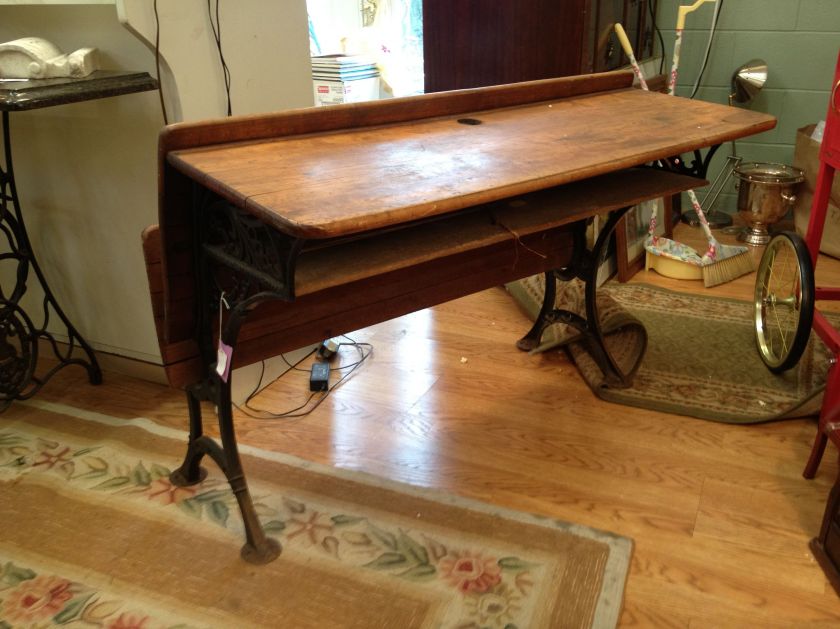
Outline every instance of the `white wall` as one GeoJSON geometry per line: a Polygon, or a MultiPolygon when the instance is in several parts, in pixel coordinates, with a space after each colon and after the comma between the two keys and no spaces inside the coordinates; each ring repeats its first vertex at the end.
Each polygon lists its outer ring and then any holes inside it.
{"type": "MultiPolygon", "coordinates": [[[[150,92],[11,114],[15,172],[24,215],[33,248],[62,307],[79,330],[97,350],[160,363],[140,243],[140,230],[157,220],[157,136],[163,125],[157,93],[150,92]]],[[[234,115],[312,105],[305,0],[240,0],[221,3],[223,44],[231,74],[234,115]]],[[[134,33],[119,23],[116,5],[22,6],[0,2],[0,42],[27,36],[40,36],[55,42],[65,53],[86,45],[99,48],[102,69],[155,72],[153,51],[136,34],[154,42],[153,0],[120,0],[120,14],[134,33]]],[[[161,23],[161,47],[166,73],[164,81],[171,121],[223,116],[226,109],[221,72],[209,27],[206,0],[157,0],[161,23]]],[[[23,307],[39,324],[40,294],[32,277],[23,307]]],[[[10,269],[0,267],[0,280],[4,287],[12,284],[10,269]]],[[[50,327],[59,337],[63,331],[53,323],[50,327]]]]}
{"type": "MultiPolygon", "coordinates": [[[[311,106],[313,102],[305,0],[238,0],[220,3],[221,36],[224,56],[230,70],[233,115],[237,115],[311,106]]],[[[218,53],[211,29],[206,0],[158,0],[161,49],[165,65],[162,72],[164,91],[168,98],[168,110],[174,108],[174,120],[195,120],[223,116],[226,112],[226,101],[218,53]]],[[[155,20],[152,0],[117,0],[118,16],[128,30],[136,34],[154,52],[155,20]]]]}
{"type": "Polygon", "coordinates": [[[361,15],[361,0],[307,0],[308,12],[316,31],[321,54],[336,54],[345,52],[342,43],[342,39],[356,34],[362,26],[361,15]]]}

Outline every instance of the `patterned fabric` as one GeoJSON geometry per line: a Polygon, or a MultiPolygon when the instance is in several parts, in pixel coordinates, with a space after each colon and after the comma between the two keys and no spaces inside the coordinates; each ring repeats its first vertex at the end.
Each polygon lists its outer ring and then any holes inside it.
{"type": "Polygon", "coordinates": [[[703,266],[704,261],[693,248],[677,241],[663,237],[654,237],[648,236],[645,243],[645,249],[652,254],[669,258],[697,266],[703,266]]]}
{"type": "MultiPolygon", "coordinates": [[[[830,356],[822,342],[814,334],[798,367],[780,375],[770,374],[759,356],[755,345],[752,302],[679,293],[641,284],[621,284],[610,282],[599,289],[598,303],[609,304],[602,313],[609,349],[620,365],[639,363],[631,387],[622,389],[608,387],[601,371],[584,346],[563,326],[556,331],[546,331],[547,340],[537,349],[543,350],[560,345],[566,346],[586,382],[597,396],[611,402],[728,423],[753,423],[815,415],[819,414],[830,356]],[[621,321],[633,321],[646,332],[647,346],[640,344],[638,327],[614,325],[621,321]]],[[[542,276],[532,276],[509,286],[510,292],[533,318],[538,311],[543,292],[542,276]]],[[[564,299],[583,301],[579,289],[571,285],[558,292],[558,305],[564,299]]],[[[829,320],[840,327],[840,315],[827,313],[829,320]]]]}
{"type": "MultiPolygon", "coordinates": [[[[624,309],[607,291],[599,290],[596,294],[596,315],[604,336],[604,342],[619,370],[631,380],[634,376],[646,351],[647,333],[643,324],[624,309]]],[[[542,304],[545,288],[545,274],[539,274],[505,285],[508,291],[532,319],[536,318],[542,304]]],[[[581,333],[572,326],[561,323],[550,325],[544,332],[540,344],[532,351],[536,353],[560,346],[575,346],[587,351],[584,343],[580,342],[581,333]]],[[[556,295],[554,307],[585,316],[584,283],[575,279],[570,281],[556,283],[556,295]]],[[[609,387],[601,374],[599,386],[609,387]]]]}
{"type": "Polygon", "coordinates": [[[560,619],[574,619],[575,626],[614,626],[619,612],[631,546],[629,540],[577,526],[438,495],[357,474],[324,468],[283,456],[242,448],[256,509],[266,531],[284,546],[279,559],[259,568],[240,560],[238,550],[244,536],[236,501],[221,473],[213,466],[206,480],[192,487],[176,487],[169,480],[169,472],[179,465],[187,436],[142,420],[123,420],[63,406],[33,401],[10,408],[0,419],[0,504],[4,504],[0,542],[0,627],[100,626],[108,629],[276,626],[301,627],[555,627],[560,619]]]}
{"type": "MultiPolygon", "coordinates": [[[[639,284],[609,284],[608,293],[619,305],[645,325],[649,335],[648,349],[630,389],[606,390],[601,386],[599,371],[580,348],[572,348],[572,355],[583,377],[598,396],[612,402],[727,423],[753,423],[814,415],[818,415],[829,362],[826,347],[814,335],[798,366],[782,375],[774,375],[763,364],[755,345],[752,303],[726,299],[684,294],[639,284]]],[[[834,321],[840,321],[840,317],[830,315],[834,321]]]]}

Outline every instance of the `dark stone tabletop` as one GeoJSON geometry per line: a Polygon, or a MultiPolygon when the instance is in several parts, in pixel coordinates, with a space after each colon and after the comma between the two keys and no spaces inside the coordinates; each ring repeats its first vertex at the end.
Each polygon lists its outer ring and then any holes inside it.
{"type": "Polygon", "coordinates": [[[0,111],[19,111],[40,108],[157,89],[158,82],[146,72],[105,71],[99,70],[83,78],[60,78],[21,80],[0,80],[0,111]]]}

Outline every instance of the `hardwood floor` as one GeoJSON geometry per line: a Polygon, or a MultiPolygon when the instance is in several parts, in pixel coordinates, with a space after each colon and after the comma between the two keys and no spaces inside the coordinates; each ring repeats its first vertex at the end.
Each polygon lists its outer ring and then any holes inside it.
{"type": "MultiPolygon", "coordinates": [[[[513,345],[530,323],[500,287],[381,324],[351,335],[375,346],[367,363],[309,415],[295,419],[252,419],[240,414],[237,423],[240,442],[338,466],[612,531],[635,539],[635,548],[620,625],[628,627],[840,627],[840,601],[808,550],[808,541],[818,532],[827,493],[838,471],[836,451],[830,447],[815,481],[800,476],[816,429],[813,418],[750,426],[733,426],[614,405],[596,399],[562,352],[528,356],[513,345]]],[[[107,373],[102,387],[87,387],[79,370],[68,369],[42,391],[38,397],[125,417],[145,416],[163,424],[185,428],[187,415],[183,395],[164,387],[107,373]]],[[[308,395],[308,372],[290,372],[254,400],[254,406],[281,412],[298,406],[308,395]]],[[[751,301],[754,277],[749,276],[706,291],[699,282],[679,282],[641,271],[633,280],[694,292],[715,293],[751,301]]],[[[824,258],[818,265],[818,280],[840,286],[840,261],[824,258]]],[[[344,363],[356,360],[353,350],[341,349],[344,363]]],[[[678,236],[691,241],[697,235],[684,226],[678,236]]]]}

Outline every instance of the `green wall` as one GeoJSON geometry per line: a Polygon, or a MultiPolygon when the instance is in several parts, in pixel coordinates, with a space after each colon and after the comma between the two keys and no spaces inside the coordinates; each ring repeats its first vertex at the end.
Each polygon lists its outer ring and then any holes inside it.
{"type": "MultiPolygon", "coordinates": [[[[695,98],[712,102],[727,103],[732,72],[740,65],[754,58],[764,59],[768,66],[768,79],[763,89],[749,106],[753,110],[766,112],[778,117],[776,129],[737,142],[736,152],[746,161],[778,162],[792,164],[796,129],[824,119],[834,70],[840,48],[840,0],[724,0],[707,67],[695,98]]],[[[709,2],[687,16],[679,70],[677,95],[688,96],[698,74],[707,42],[715,3],[709,2]]],[[[693,4],[694,0],[659,0],[657,20],[665,42],[665,72],[669,72],[673,49],[678,6],[693,4]]],[[[733,183],[731,179],[714,209],[736,212],[733,183]]],[[[731,147],[726,145],[720,148],[709,170],[708,177],[714,179],[731,147]]]]}

